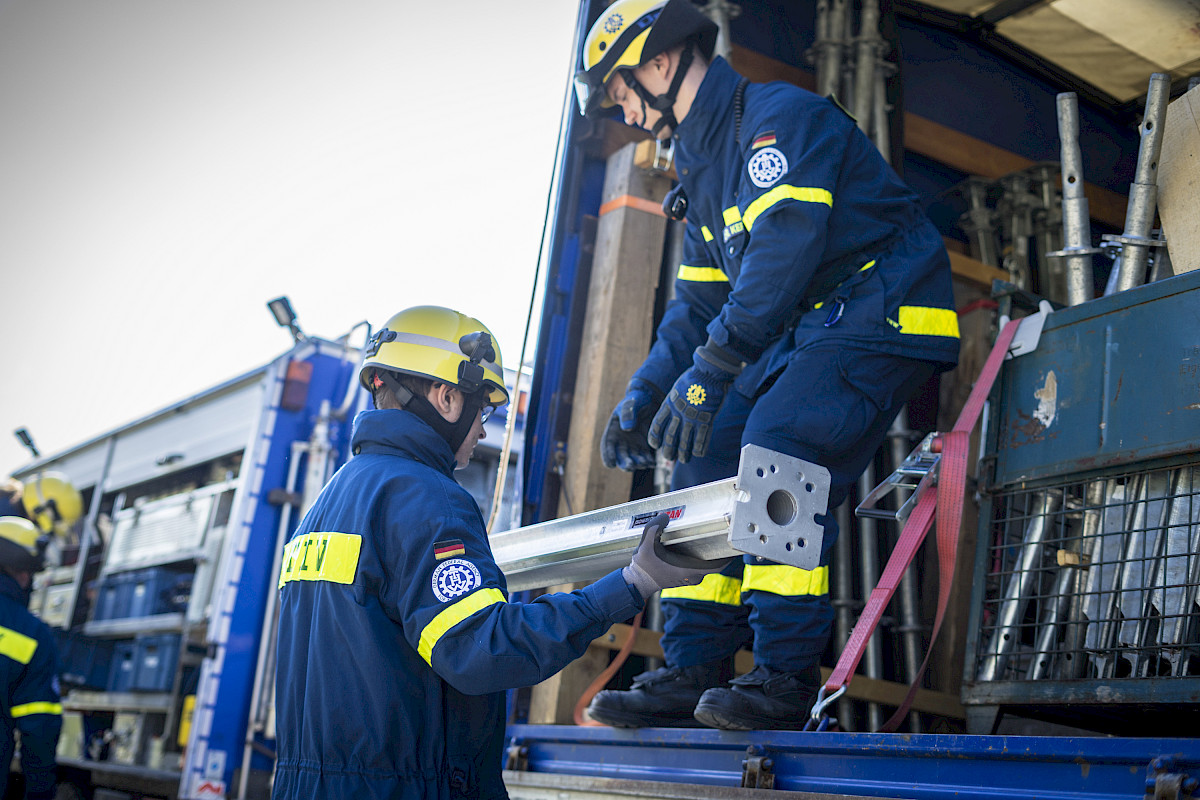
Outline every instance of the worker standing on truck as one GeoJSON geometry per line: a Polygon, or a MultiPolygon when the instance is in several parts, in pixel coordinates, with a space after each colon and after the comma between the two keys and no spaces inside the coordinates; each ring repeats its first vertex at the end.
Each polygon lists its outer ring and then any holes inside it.
{"type": "Polygon", "coordinates": [[[450,309],[428,306],[401,311],[371,338],[359,377],[376,405],[355,419],[351,458],[326,485],[286,546],[281,573],[277,684],[278,754],[274,798],[506,798],[501,778],[506,689],[536,684],[564,668],[614,623],[632,618],[651,594],[664,587],[693,584],[725,564],[668,556],[658,542],[666,515],[648,525],[630,565],[577,592],[546,595],[528,603],[508,602],[505,579],[493,559],[480,510],[469,493],[454,480],[453,471],[468,464],[489,412],[508,401],[499,347],[483,323],[450,309]]]}
{"type": "Polygon", "coordinates": [[[2,718],[4,729],[0,736],[0,762],[4,767],[0,785],[0,796],[4,795],[15,746],[14,732],[20,732],[22,770],[27,800],[48,800],[56,794],[56,750],[62,722],[62,710],[58,677],[59,655],[51,630],[28,610],[33,576],[43,568],[43,554],[48,539],[30,520],[16,516],[1,516],[0,522],[0,679],[5,689],[2,718]]]}
{"type": "MultiPolygon", "coordinates": [[[[735,476],[741,445],[752,443],[820,464],[831,471],[830,509],[838,506],[879,446],[899,409],[923,382],[957,362],[958,332],[948,260],[940,237],[917,200],[838,103],[785,83],[751,84],[719,57],[711,60],[718,28],[689,0],[620,0],[601,13],[585,40],[576,88],[582,112],[593,116],[617,105],[625,122],[673,144],[679,185],[665,204],[675,217],[687,219],[682,265],[649,356],[634,374],[601,439],[605,464],[629,470],[653,466],[656,448],[675,462],[673,489],[735,476]]],[[[704,725],[729,729],[800,728],[820,683],[818,665],[831,631],[827,560],[838,529],[827,514],[821,566],[809,571],[747,557],[696,586],[663,592],[665,667],[636,677],[632,690],[599,692],[588,709],[593,719],[617,726],[704,725]],[[732,656],[752,632],[755,669],[732,681],[732,656]]]]}

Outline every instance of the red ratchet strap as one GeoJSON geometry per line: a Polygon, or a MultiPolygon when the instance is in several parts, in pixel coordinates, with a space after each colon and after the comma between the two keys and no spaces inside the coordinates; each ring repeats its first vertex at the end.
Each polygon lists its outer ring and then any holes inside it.
{"type": "Polygon", "coordinates": [[[825,708],[846,690],[862,657],[869,639],[932,524],[935,513],[937,518],[937,546],[939,557],[939,593],[937,611],[926,656],[913,680],[904,702],[880,730],[884,732],[894,731],[906,715],[919,686],[944,618],[953,579],[965,492],[969,439],[1017,330],[1020,320],[1012,320],[1002,330],[952,430],[939,436],[941,455],[936,493],[927,491],[921,497],[903,529],[876,588],[872,592],[831,675],[819,692],[813,708],[810,728],[819,723],[825,708]]]}

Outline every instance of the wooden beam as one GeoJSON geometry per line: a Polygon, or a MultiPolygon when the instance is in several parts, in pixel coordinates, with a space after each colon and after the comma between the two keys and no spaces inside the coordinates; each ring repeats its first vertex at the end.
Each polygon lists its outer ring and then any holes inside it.
{"type": "Polygon", "coordinates": [[[952,274],[965,279],[989,289],[992,285],[993,280],[1010,281],[1011,277],[1007,271],[988,265],[952,248],[947,245],[947,251],[950,259],[952,274]]]}
{"type": "MultiPolygon", "coordinates": [[[[914,114],[906,112],[904,142],[907,149],[963,172],[993,179],[1034,166],[1037,162],[914,114]]],[[[1090,217],[1118,229],[1124,229],[1127,197],[1090,183],[1085,183],[1085,193],[1088,198],[1090,217]]]]}
{"type": "Polygon", "coordinates": [[[559,516],[628,502],[632,477],[630,473],[604,468],[600,456],[600,439],[612,411],[621,398],[629,378],[643,361],[652,341],[653,310],[659,278],[666,222],[659,205],[671,185],[668,178],[637,168],[634,163],[635,145],[627,145],[608,159],[588,297],[588,311],[581,340],[586,343],[580,355],[571,414],[564,485],[567,496],[560,502],[559,516]],[[574,508],[566,507],[569,498],[574,508]]]}
{"type": "MultiPolygon", "coordinates": [[[[654,303],[658,285],[666,223],[659,204],[670,187],[670,180],[635,167],[632,142],[610,156],[607,164],[588,295],[588,309],[582,336],[584,347],[580,355],[573,399],[559,517],[629,501],[632,473],[604,468],[600,456],[600,439],[612,411],[622,397],[629,378],[644,359],[651,343],[654,303]]],[[[592,651],[546,681],[532,688],[529,722],[539,724],[571,724],[574,702],[604,666],[592,651]]],[[[568,591],[576,587],[567,585],[554,588],[568,591]]]]}
{"type": "MultiPolygon", "coordinates": [[[[875,702],[896,707],[902,702],[908,690],[908,685],[856,675],[847,690],[846,697],[867,702],[875,702]]],[[[965,711],[957,696],[932,690],[919,689],[914,699],[913,710],[954,719],[965,719],[965,711]]],[[[663,659],[660,643],[661,633],[639,627],[636,632],[632,653],[639,656],[663,659]]],[[[630,625],[618,624],[592,642],[592,649],[604,651],[619,650],[625,642],[631,631],[630,625]]],[[[742,649],[735,655],[735,672],[742,674],[749,672],[753,665],[753,654],[742,649]]],[[[827,680],[833,670],[821,667],[822,680],[827,680]]]]}

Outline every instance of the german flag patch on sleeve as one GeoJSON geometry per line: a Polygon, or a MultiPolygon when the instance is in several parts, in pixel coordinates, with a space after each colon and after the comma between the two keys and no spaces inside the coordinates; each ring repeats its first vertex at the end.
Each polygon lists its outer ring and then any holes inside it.
{"type": "Polygon", "coordinates": [[[758,149],[764,147],[775,145],[777,141],[774,131],[769,131],[760,135],[753,140],[751,149],[758,149]]]}
{"type": "Polygon", "coordinates": [[[434,543],[434,552],[436,560],[442,560],[447,558],[465,555],[465,547],[462,541],[458,539],[452,539],[434,543]]]}

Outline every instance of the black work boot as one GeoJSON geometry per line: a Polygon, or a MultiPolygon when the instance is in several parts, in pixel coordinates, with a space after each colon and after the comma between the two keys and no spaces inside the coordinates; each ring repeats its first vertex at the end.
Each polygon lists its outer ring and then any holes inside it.
{"type": "Polygon", "coordinates": [[[726,658],[704,664],[680,668],[666,667],[643,673],[635,677],[632,686],[628,691],[604,690],[597,693],[587,709],[588,715],[596,721],[616,727],[699,727],[693,716],[697,701],[705,691],[726,682],[732,675],[732,658],[726,658]]]}
{"type": "Polygon", "coordinates": [[[797,730],[803,729],[820,684],[820,672],[815,666],[796,672],[777,672],[763,666],[756,666],[752,671],[731,681],[731,686],[709,689],[697,703],[694,715],[697,720],[707,726],[728,730],[763,730],[774,729],[797,730]]]}

